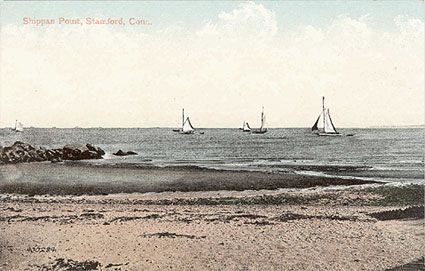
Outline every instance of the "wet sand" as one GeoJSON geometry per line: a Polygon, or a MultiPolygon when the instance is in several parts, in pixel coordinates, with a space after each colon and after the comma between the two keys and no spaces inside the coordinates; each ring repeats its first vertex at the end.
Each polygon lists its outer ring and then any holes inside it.
{"type": "MultiPolygon", "coordinates": [[[[156,199],[154,194],[129,197],[115,196],[76,197],[3,195],[0,200],[0,270],[7,270],[384,270],[403,265],[422,257],[425,248],[424,235],[423,209],[403,206],[373,206],[375,202],[384,205],[390,202],[380,202],[381,196],[364,189],[349,189],[309,193],[316,200],[297,205],[295,201],[283,203],[278,200],[279,194],[266,199],[269,204],[257,204],[254,200],[263,197],[242,195],[230,203],[224,198],[211,198],[206,201],[193,195],[185,197],[185,201],[156,199]]],[[[296,192],[279,195],[291,199],[303,196],[296,192]]]]}
{"type": "MultiPolygon", "coordinates": [[[[281,188],[304,188],[320,186],[343,185],[355,185],[366,184],[375,182],[355,179],[348,179],[300,175],[292,173],[271,173],[240,171],[225,171],[199,168],[195,167],[154,168],[144,167],[133,167],[129,164],[124,167],[96,166],[69,162],[56,164],[46,163],[26,163],[0,166],[0,193],[12,193],[36,195],[50,194],[55,195],[100,195],[120,193],[137,193],[175,191],[217,191],[222,190],[233,191],[256,190],[273,190],[281,188]]],[[[333,168],[332,172],[338,173],[339,168],[333,168]]]]}

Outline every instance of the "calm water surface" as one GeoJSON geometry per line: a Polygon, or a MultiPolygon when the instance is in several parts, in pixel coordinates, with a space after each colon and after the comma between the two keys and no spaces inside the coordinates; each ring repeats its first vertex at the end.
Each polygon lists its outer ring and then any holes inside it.
{"type": "Polygon", "coordinates": [[[245,133],[235,129],[203,129],[204,134],[185,135],[172,132],[171,128],[134,128],[122,129],[102,128],[74,129],[38,128],[27,128],[21,133],[15,133],[7,129],[0,129],[0,145],[7,146],[18,140],[34,145],[52,148],[59,148],[66,144],[76,144],[89,143],[100,147],[106,151],[105,159],[93,161],[81,161],[81,163],[108,164],[124,164],[158,166],[195,166],[231,170],[250,170],[272,172],[293,172],[298,174],[352,177],[391,182],[424,182],[424,133],[422,129],[339,129],[343,133],[355,136],[321,137],[311,134],[309,128],[279,129],[271,129],[265,135],[245,133]],[[136,151],[139,155],[126,157],[115,157],[111,154],[119,149],[136,151]]]}

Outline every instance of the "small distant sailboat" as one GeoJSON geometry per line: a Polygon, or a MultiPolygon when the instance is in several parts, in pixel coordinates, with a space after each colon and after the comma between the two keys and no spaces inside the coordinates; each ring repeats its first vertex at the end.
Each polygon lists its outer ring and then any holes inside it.
{"type": "Polygon", "coordinates": [[[12,130],[16,132],[23,132],[23,130],[24,128],[22,123],[17,121],[16,119],[15,121],[15,126],[12,130]]]}
{"type": "Polygon", "coordinates": [[[265,126],[265,120],[264,107],[262,108],[261,119],[261,125],[259,129],[253,129],[252,128],[251,133],[258,134],[263,134],[267,132],[269,130],[263,126],[265,126]]]}
{"type": "Polygon", "coordinates": [[[243,124],[242,128],[238,128],[244,132],[250,132],[251,130],[250,125],[249,127],[249,123],[244,121],[243,124]]]}
{"type": "Polygon", "coordinates": [[[312,132],[320,136],[339,136],[341,135],[336,129],[331,119],[329,109],[325,108],[325,104],[324,103],[325,97],[322,97],[322,111],[314,124],[312,128],[312,132]]]}
{"type": "Polygon", "coordinates": [[[182,134],[194,134],[195,130],[190,121],[189,117],[188,116],[185,120],[184,111],[184,109],[182,109],[182,128],[180,129],[173,129],[174,132],[178,132],[182,134]]]}

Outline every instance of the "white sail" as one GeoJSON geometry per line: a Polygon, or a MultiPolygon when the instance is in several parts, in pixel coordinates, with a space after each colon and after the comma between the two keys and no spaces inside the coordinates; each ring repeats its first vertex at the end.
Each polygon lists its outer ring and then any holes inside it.
{"type": "Polygon", "coordinates": [[[183,124],[182,131],[185,133],[194,131],[194,129],[190,122],[189,117],[187,117],[187,118],[183,124]]]}
{"type": "Polygon", "coordinates": [[[328,108],[325,112],[325,125],[324,129],[325,133],[337,133],[335,127],[333,125],[332,121],[330,117],[329,109],[328,108]]]}
{"type": "Polygon", "coordinates": [[[324,96],[323,99],[323,108],[321,113],[314,124],[312,128],[312,131],[319,134],[323,133],[328,134],[339,134],[336,130],[336,129],[332,122],[330,115],[329,109],[324,107],[324,96]]]}
{"type": "Polygon", "coordinates": [[[245,122],[244,121],[242,130],[245,131],[250,131],[251,130],[249,126],[248,122],[245,122]]]}
{"type": "Polygon", "coordinates": [[[22,123],[18,122],[17,124],[16,131],[23,131],[23,127],[24,128],[22,123]]]}
{"type": "Polygon", "coordinates": [[[15,121],[15,126],[14,131],[18,132],[22,132],[24,128],[23,124],[21,122],[15,121]]]}

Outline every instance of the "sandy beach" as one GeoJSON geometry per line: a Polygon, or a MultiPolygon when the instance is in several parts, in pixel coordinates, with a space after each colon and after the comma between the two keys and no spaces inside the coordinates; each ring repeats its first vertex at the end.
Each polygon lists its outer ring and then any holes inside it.
{"type": "Polygon", "coordinates": [[[353,188],[322,191],[275,193],[268,195],[256,195],[234,194],[230,197],[209,197],[189,193],[173,197],[173,193],[96,196],[32,196],[3,194],[0,201],[0,270],[385,270],[406,264],[424,256],[424,230],[423,209],[408,209],[410,205],[423,201],[423,186],[397,187],[379,186],[375,188],[353,188]],[[385,212],[398,209],[398,212],[385,212]]]}

